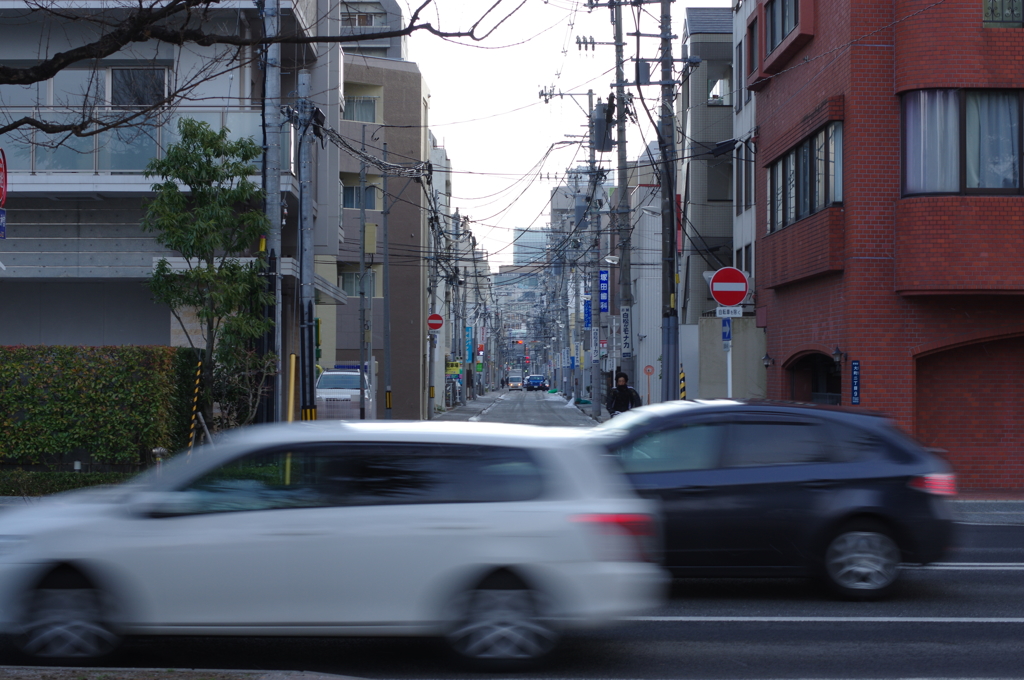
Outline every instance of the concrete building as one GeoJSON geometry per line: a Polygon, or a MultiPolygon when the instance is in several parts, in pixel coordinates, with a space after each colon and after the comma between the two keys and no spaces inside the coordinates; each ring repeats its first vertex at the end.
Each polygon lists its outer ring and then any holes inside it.
{"type": "MultiPolygon", "coordinates": [[[[73,120],[87,110],[101,116],[150,105],[182,87],[191,87],[189,98],[144,117],[134,126],[87,137],[52,136],[26,128],[0,137],[9,162],[9,197],[7,203],[7,239],[0,242],[0,297],[0,344],[120,345],[125,344],[187,344],[167,308],[154,304],[145,283],[159,257],[170,256],[140,224],[152,182],[141,174],[146,164],[175,140],[176,120],[186,116],[209,122],[214,129],[229,128],[233,137],[251,136],[262,144],[260,104],[264,83],[257,59],[233,60],[225,48],[148,42],[128,47],[107,59],[75,63],[50,80],[26,87],[0,86],[0,116],[9,121],[30,113],[49,120],[73,120]]],[[[87,42],[93,27],[88,20],[67,21],[41,12],[26,18],[23,9],[0,9],[0,60],[7,64],[26,64],[87,42]]],[[[282,132],[282,198],[287,210],[280,256],[284,290],[282,355],[297,351],[297,310],[294,306],[298,248],[299,192],[295,166],[296,135],[289,125],[282,132]]],[[[313,104],[324,112],[326,127],[339,125],[342,94],[336,84],[342,81],[341,53],[337,46],[312,45],[299,49],[283,48],[285,104],[294,104],[297,72],[303,67],[313,72],[313,104]]],[[[314,153],[314,228],[317,257],[337,259],[340,234],[339,149],[329,146],[314,153]]],[[[308,36],[337,31],[340,18],[336,8],[320,13],[314,2],[296,2],[283,11],[282,30],[308,36]]],[[[257,11],[250,3],[221,3],[204,17],[210,27],[235,26],[241,35],[253,35],[261,24],[257,11]]],[[[343,305],[345,298],[332,277],[316,279],[317,294],[325,301],[343,305]]]]}
{"type": "Polygon", "coordinates": [[[991,3],[957,0],[926,6],[906,0],[856,0],[824,6],[811,0],[771,0],[758,4],[747,21],[747,86],[756,89],[758,143],[755,181],[757,236],[757,320],[767,330],[768,397],[830,402],[886,412],[926,445],[946,449],[963,489],[1024,488],[1024,360],[1024,245],[1017,227],[1024,219],[1020,137],[1024,75],[1015,61],[1024,51],[1019,9],[1004,22],[991,3]]]}
{"type": "Polygon", "coordinates": [[[515,228],[513,235],[513,265],[532,265],[548,262],[548,230],[541,228],[515,228]]]}

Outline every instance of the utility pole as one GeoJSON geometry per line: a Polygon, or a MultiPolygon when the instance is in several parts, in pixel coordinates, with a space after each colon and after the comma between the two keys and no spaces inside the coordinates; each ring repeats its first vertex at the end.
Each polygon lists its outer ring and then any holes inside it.
{"type": "MultiPolygon", "coordinates": [[[[385,419],[392,419],[392,367],[391,344],[390,303],[389,248],[388,221],[389,208],[387,204],[388,196],[388,173],[385,171],[383,178],[382,213],[383,301],[383,313],[384,371],[385,393],[385,419]]],[[[382,154],[382,160],[386,165],[387,159],[387,143],[383,143],[382,154]]]]}
{"type": "Polygon", "coordinates": [[[594,142],[594,112],[593,91],[589,93],[590,125],[590,188],[589,217],[590,235],[593,239],[590,250],[592,266],[590,288],[591,327],[585,331],[592,355],[590,368],[591,390],[591,415],[596,419],[600,416],[601,408],[600,381],[600,364],[597,358],[599,350],[600,308],[599,279],[600,235],[600,217],[595,209],[600,178],[596,167],[596,146],[594,142]]]}
{"type": "MultiPolygon", "coordinates": [[[[675,192],[675,171],[674,91],[671,23],[671,0],[661,0],[661,109],[660,129],[658,134],[661,157],[661,192],[663,275],[662,310],[662,401],[678,400],[677,386],[673,378],[679,371],[678,314],[675,303],[676,291],[675,192]]],[[[624,326],[623,335],[632,331],[624,326]]]]}
{"type": "Polygon", "coordinates": [[[301,70],[298,76],[298,123],[300,128],[299,147],[300,222],[301,228],[300,275],[300,350],[301,364],[299,385],[301,389],[301,420],[316,420],[315,389],[315,357],[312,353],[314,328],[313,308],[315,296],[314,287],[314,253],[312,175],[312,137],[309,133],[313,118],[313,106],[309,99],[311,92],[311,73],[307,70],[301,70]]]}
{"type": "MultiPolygon", "coordinates": [[[[265,72],[265,83],[263,103],[264,132],[267,144],[266,149],[264,173],[265,209],[269,224],[267,244],[271,260],[279,263],[282,252],[281,179],[281,139],[282,127],[281,116],[280,43],[270,42],[266,47],[265,72]]],[[[273,346],[268,350],[277,354],[276,370],[272,380],[272,390],[269,420],[276,422],[282,419],[282,370],[281,277],[275,274],[271,281],[274,296],[273,313],[273,346]]],[[[264,7],[264,33],[271,41],[278,36],[280,24],[279,0],[266,0],[264,7]]]]}
{"type": "MultiPolygon", "coordinates": [[[[438,273],[440,246],[440,240],[437,227],[438,214],[435,213],[429,217],[430,235],[428,243],[433,244],[428,250],[428,256],[431,260],[429,279],[429,315],[433,316],[436,312],[436,305],[438,281],[438,273]]],[[[428,335],[428,383],[427,420],[433,419],[435,410],[435,379],[437,344],[440,328],[428,335]]]]}
{"type": "MultiPolygon", "coordinates": [[[[372,349],[368,348],[369,325],[366,311],[366,260],[365,256],[366,246],[366,163],[363,159],[360,164],[359,189],[360,221],[359,258],[359,287],[360,303],[359,308],[360,330],[360,420],[366,420],[366,389],[370,374],[369,366],[372,349]]],[[[361,150],[365,156],[365,146],[366,128],[365,123],[362,127],[361,150]]]]}
{"type": "Polygon", "coordinates": [[[623,334],[621,368],[632,380],[636,380],[632,338],[632,312],[633,300],[631,274],[631,244],[630,209],[628,191],[628,164],[626,138],[626,108],[624,62],[624,43],[622,9],[622,0],[610,0],[613,8],[614,36],[616,56],[616,94],[618,107],[617,126],[617,198],[618,206],[611,212],[614,216],[618,234],[620,255],[619,266],[619,301],[620,315],[624,310],[628,317],[629,335],[623,334]]]}

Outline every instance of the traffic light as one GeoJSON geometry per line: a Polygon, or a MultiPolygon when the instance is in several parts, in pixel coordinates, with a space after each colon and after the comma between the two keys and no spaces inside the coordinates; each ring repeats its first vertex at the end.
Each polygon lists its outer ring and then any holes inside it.
{"type": "Polygon", "coordinates": [[[525,356],[525,363],[528,364],[530,363],[530,358],[529,356],[525,356]]]}

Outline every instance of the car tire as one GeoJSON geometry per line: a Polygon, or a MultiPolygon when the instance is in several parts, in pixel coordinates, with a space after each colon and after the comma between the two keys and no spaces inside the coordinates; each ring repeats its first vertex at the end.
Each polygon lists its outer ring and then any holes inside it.
{"type": "Polygon", "coordinates": [[[50,575],[30,594],[18,643],[21,652],[35,659],[81,661],[96,659],[109,655],[119,646],[121,639],[108,620],[109,603],[105,593],[92,585],[84,576],[72,571],[59,571],[50,575]]]}
{"type": "Polygon", "coordinates": [[[892,593],[900,573],[901,551],[891,532],[879,522],[867,520],[859,520],[845,524],[832,536],[825,549],[822,570],[825,581],[836,593],[846,598],[864,600],[880,598],[892,593]]]}
{"type": "Polygon", "coordinates": [[[529,587],[513,574],[506,572],[497,572],[483,581],[479,586],[460,595],[454,604],[455,623],[444,637],[449,647],[461,660],[483,670],[510,670],[527,667],[547,656],[558,644],[561,634],[554,620],[546,615],[547,603],[541,593],[529,587]]]}

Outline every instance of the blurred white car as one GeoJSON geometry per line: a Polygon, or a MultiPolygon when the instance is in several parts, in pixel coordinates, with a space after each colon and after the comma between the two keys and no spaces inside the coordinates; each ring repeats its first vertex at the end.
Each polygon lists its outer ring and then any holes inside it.
{"type": "Polygon", "coordinates": [[[318,420],[343,419],[360,419],[360,376],[362,376],[365,405],[365,419],[371,420],[376,419],[377,410],[373,386],[367,379],[365,374],[356,367],[349,369],[327,369],[318,377],[315,388],[315,399],[318,420]]]}
{"type": "Polygon", "coordinates": [[[574,430],[470,423],[308,423],[247,427],[120,486],[64,494],[0,514],[0,632],[17,634],[21,649],[36,658],[91,658],[110,652],[124,635],[441,635],[463,658],[487,664],[539,659],[552,649],[565,629],[644,610],[660,602],[668,579],[658,564],[659,532],[653,504],[638,497],[609,459],[574,430]]]}

